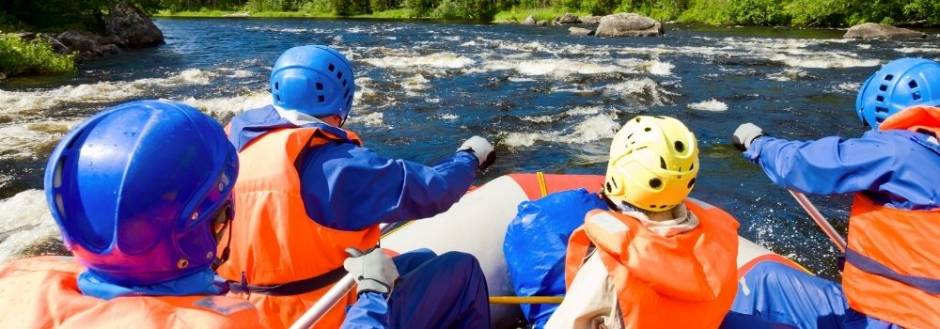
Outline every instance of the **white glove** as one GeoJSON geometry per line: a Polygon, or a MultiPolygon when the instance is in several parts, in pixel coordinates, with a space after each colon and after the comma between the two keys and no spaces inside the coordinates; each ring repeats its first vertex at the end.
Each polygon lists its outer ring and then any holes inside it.
{"type": "Polygon", "coordinates": [[[354,278],[357,284],[357,294],[368,291],[377,292],[387,294],[391,292],[399,275],[397,268],[392,260],[379,248],[374,248],[365,252],[352,248],[347,248],[346,251],[350,256],[344,262],[344,267],[354,278]]]}
{"type": "Polygon", "coordinates": [[[762,129],[752,123],[744,123],[739,126],[735,131],[732,138],[732,142],[738,149],[742,151],[746,151],[751,145],[754,140],[763,135],[762,129]]]}
{"type": "Polygon", "coordinates": [[[479,162],[479,169],[484,170],[492,164],[495,159],[494,149],[493,145],[484,138],[479,136],[473,136],[465,141],[457,151],[470,151],[476,156],[479,162]]]}

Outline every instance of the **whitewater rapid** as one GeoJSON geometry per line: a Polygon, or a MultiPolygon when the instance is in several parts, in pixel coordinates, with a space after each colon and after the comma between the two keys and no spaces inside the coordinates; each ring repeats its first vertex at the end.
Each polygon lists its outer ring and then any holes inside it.
{"type": "MultiPolygon", "coordinates": [[[[627,39],[570,39],[562,30],[522,37],[493,26],[445,26],[439,29],[391,23],[346,22],[340,31],[326,23],[306,24],[299,20],[280,23],[240,23],[216,38],[213,50],[207,50],[191,29],[206,29],[174,21],[160,21],[170,43],[157,51],[156,60],[180,54],[207,56],[226,50],[233,55],[213,61],[204,60],[157,70],[149,77],[93,72],[92,78],[78,79],[55,86],[0,89],[0,164],[32,163],[37,169],[63,134],[83,119],[108,106],[125,101],[146,98],[174,99],[193,105],[223,122],[240,112],[269,102],[266,81],[274,55],[282,49],[302,42],[328,44],[342,51],[356,66],[358,88],[349,125],[374,140],[378,148],[415,148],[398,154],[441,153],[454,147],[449,134],[446,140],[423,143],[435,130],[448,134],[484,131],[497,141],[508,159],[494,170],[512,171],[576,167],[598,171],[606,160],[607,144],[624,119],[633,115],[665,113],[708,122],[715,116],[736,119],[773,108],[772,116],[790,115],[794,106],[757,92],[702,92],[731,81],[754,80],[769,88],[801,88],[812,83],[811,91],[829,99],[847,99],[859,89],[859,73],[875,69],[889,57],[911,55],[940,57],[940,48],[929,44],[900,44],[888,55],[870,55],[884,45],[825,38],[811,39],[711,35],[703,32],[680,40],[665,38],[633,42],[627,39]],[[238,47],[255,47],[266,55],[248,56],[232,42],[243,42],[238,47]],[[543,160],[540,154],[565,157],[560,161],[543,160]]],[[[7,188],[9,197],[0,201],[0,262],[58,234],[48,212],[37,179],[42,173],[31,169],[0,171],[0,189],[7,188]],[[24,183],[23,172],[34,177],[24,183]]],[[[714,161],[728,161],[722,125],[700,134],[705,156],[714,161]]],[[[757,242],[767,245],[780,244],[783,251],[799,249],[776,241],[771,231],[782,231],[779,225],[754,220],[748,227],[757,242]]],[[[132,68],[106,67],[98,71],[117,72],[132,68]]],[[[819,244],[807,248],[829,252],[819,244]]],[[[796,260],[811,260],[794,252],[796,260]]]]}

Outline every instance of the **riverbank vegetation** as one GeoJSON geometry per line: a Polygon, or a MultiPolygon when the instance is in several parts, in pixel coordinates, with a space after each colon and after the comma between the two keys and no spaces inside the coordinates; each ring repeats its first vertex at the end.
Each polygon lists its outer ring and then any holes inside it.
{"type": "Polygon", "coordinates": [[[24,41],[19,36],[10,34],[1,34],[0,39],[0,74],[11,76],[23,74],[36,74],[40,75],[53,74],[65,74],[74,72],[75,68],[74,56],[55,53],[50,45],[37,38],[30,41],[24,41]]]}
{"type": "Polygon", "coordinates": [[[637,12],[660,20],[715,25],[744,25],[822,27],[845,27],[864,22],[927,26],[940,26],[940,0],[891,0],[869,1],[845,0],[159,0],[165,16],[221,16],[243,11],[257,17],[283,17],[287,16],[330,17],[422,18],[459,19],[505,22],[521,21],[530,14],[537,20],[549,20],[566,12],[601,15],[617,12],[637,12]]]}

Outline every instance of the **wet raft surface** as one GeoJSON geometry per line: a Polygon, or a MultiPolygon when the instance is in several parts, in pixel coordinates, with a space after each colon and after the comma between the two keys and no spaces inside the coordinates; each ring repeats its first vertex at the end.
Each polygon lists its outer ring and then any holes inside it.
{"type": "MultiPolygon", "coordinates": [[[[604,173],[607,146],[619,123],[639,113],[677,116],[698,134],[704,163],[694,196],[724,207],[740,219],[742,235],[830,277],[836,276],[834,250],[782,189],[772,186],[757,167],[744,161],[726,140],[738,123],[751,120],[778,137],[808,139],[830,134],[856,136],[863,131],[852,110],[858,85],[882,62],[905,55],[940,57],[937,43],[851,42],[838,39],[841,30],[699,29],[672,26],[664,38],[614,39],[569,36],[564,28],[458,24],[312,20],[165,19],[156,21],[167,37],[167,46],[122,54],[83,66],[78,76],[65,80],[22,79],[4,81],[0,88],[0,221],[0,260],[35,242],[42,251],[52,248],[44,237],[56,232],[45,208],[40,184],[47,154],[69,126],[107,106],[126,100],[155,97],[184,100],[225,121],[246,105],[266,102],[266,82],[271,64],[279,53],[290,46],[315,43],[337,46],[355,62],[359,91],[349,126],[363,135],[368,146],[384,154],[430,163],[454,150],[461,140],[474,133],[497,137],[501,159],[478,183],[512,172],[604,173]]],[[[814,198],[840,229],[844,229],[848,197],[814,198]]]]}

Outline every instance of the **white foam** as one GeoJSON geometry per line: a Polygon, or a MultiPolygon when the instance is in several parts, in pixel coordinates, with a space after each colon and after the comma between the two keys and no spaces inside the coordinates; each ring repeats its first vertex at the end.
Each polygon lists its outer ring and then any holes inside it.
{"type": "Polygon", "coordinates": [[[554,121],[556,117],[554,116],[548,115],[544,115],[542,116],[524,116],[519,119],[521,119],[525,121],[536,123],[549,123],[554,121]]]}
{"type": "Polygon", "coordinates": [[[439,117],[442,120],[451,121],[455,121],[460,117],[456,114],[448,113],[442,113],[444,114],[440,114],[439,117]]]}
{"type": "Polygon", "coordinates": [[[532,59],[530,60],[495,60],[485,62],[481,68],[477,68],[476,71],[488,72],[489,71],[495,71],[512,70],[522,75],[529,76],[544,76],[563,77],[573,75],[592,75],[618,73],[639,73],[634,69],[611,64],[606,64],[591,62],[577,61],[566,59],[532,59]]]}
{"type": "Polygon", "coordinates": [[[722,112],[728,110],[728,105],[714,98],[712,99],[700,102],[687,104],[689,108],[694,110],[714,112],[722,112]]]}
{"type": "MultiPolygon", "coordinates": [[[[379,112],[375,112],[371,113],[363,114],[352,116],[354,115],[350,115],[349,120],[348,118],[349,123],[360,124],[367,126],[375,127],[380,126],[385,126],[384,119],[383,113],[379,112]]],[[[393,128],[390,126],[386,126],[388,128],[393,128]]]]}
{"type": "Polygon", "coordinates": [[[271,103],[271,95],[267,91],[229,97],[222,97],[202,99],[198,99],[191,97],[181,101],[199,109],[206,113],[219,119],[225,117],[227,113],[239,114],[243,111],[264,106],[271,103]]]}
{"type": "Polygon", "coordinates": [[[39,153],[51,151],[55,144],[77,121],[63,121],[47,120],[49,121],[25,122],[11,124],[0,127],[0,159],[22,159],[35,157],[39,153]]]}
{"type": "Polygon", "coordinates": [[[219,76],[216,72],[206,71],[198,69],[188,69],[165,78],[153,78],[141,79],[127,82],[117,81],[100,82],[91,84],[69,85],[47,90],[33,91],[8,91],[0,90],[0,112],[30,112],[67,104],[112,102],[139,96],[149,92],[154,89],[175,87],[191,85],[208,85],[213,77],[219,76]]]}
{"type": "Polygon", "coordinates": [[[616,112],[612,111],[607,113],[603,113],[588,117],[575,125],[563,131],[537,132],[510,132],[503,134],[502,144],[510,148],[529,147],[540,141],[570,144],[583,144],[593,142],[601,139],[612,138],[621,125],[615,120],[617,119],[616,112]]]}
{"type": "Polygon", "coordinates": [[[900,48],[895,48],[894,50],[898,52],[905,53],[940,53],[940,48],[932,47],[904,47],[900,48]]]}
{"type": "Polygon", "coordinates": [[[652,105],[663,105],[671,103],[670,96],[674,96],[678,94],[660,88],[658,84],[653,80],[649,78],[628,80],[618,83],[604,86],[604,93],[608,95],[629,96],[647,96],[650,98],[652,105]]]}
{"type": "Polygon", "coordinates": [[[857,93],[861,87],[861,83],[857,82],[843,82],[836,85],[835,89],[838,91],[849,93],[857,93]]]}
{"type": "Polygon", "coordinates": [[[829,69],[832,68],[871,67],[876,66],[880,64],[880,60],[876,59],[863,59],[837,54],[831,54],[828,56],[817,55],[819,56],[793,56],[785,54],[778,54],[770,58],[771,60],[783,63],[792,67],[829,69]]]}
{"type": "Polygon", "coordinates": [[[767,76],[768,79],[771,80],[783,82],[802,79],[808,77],[809,73],[803,69],[795,68],[787,68],[782,71],[769,74],[767,76]]]}
{"type": "Polygon", "coordinates": [[[0,235],[3,239],[0,243],[0,264],[18,254],[36,242],[51,237],[59,237],[59,231],[47,207],[43,190],[28,190],[19,193],[9,198],[0,201],[0,213],[4,214],[0,219],[0,235]]]}
{"type": "Polygon", "coordinates": [[[377,58],[366,58],[362,60],[372,66],[383,68],[397,69],[401,70],[406,69],[420,68],[443,69],[461,69],[475,64],[476,63],[473,59],[450,52],[440,52],[427,55],[403,56],[388,56],[377,58]]]}
{"type": "Polygon", "coordinates": [[[421,95],[417,92],[423,91],[429,88],[429,83],[430,81],[421,74],[416,74],[408,78],[401,80],[401,85],[407,92],[408,96],[417,96],[421,95]]]}

